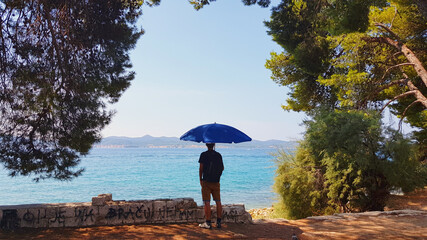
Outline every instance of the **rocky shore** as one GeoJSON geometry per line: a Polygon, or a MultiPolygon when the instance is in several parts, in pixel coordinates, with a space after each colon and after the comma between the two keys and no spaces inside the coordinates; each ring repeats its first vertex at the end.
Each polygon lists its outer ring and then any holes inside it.
{"type": "Polygon", "coordinates": [[[252,218],[253,219],[263,219],[270,218],[273,212],[273,207],[269,207],[271,208],[267,208],[249,209],[248,211],[252,218]]]}

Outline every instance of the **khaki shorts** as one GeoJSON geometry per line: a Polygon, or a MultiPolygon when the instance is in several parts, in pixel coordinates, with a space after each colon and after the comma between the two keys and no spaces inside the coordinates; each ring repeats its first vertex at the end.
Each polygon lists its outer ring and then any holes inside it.
{"type": "Polygon", "coordinates": [[[218,182],[210,182],[202,181],[202,197],[203,201],[210,201],[210,196],[212,193],[213,200],[216,201],[220,201],[220,183],[218,182]]]}

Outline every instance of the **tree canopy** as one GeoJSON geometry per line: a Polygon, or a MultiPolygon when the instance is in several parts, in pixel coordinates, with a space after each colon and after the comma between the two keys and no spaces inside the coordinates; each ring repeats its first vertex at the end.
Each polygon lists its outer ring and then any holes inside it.
{"type": "MultiPolygon", "coordinates": [[[[16,0],[2,0],[0,6],[0,161],[10,172],[10,176],[23,175],[33,175],[35,180],[50,178],[65,180],[80,175],[83,169],[75,169],[79,161],[79,157],[88,153],[93,143],[100,141],[100,130],[110,122],[113,112],[107,110],[107,104],[117,102],[121,95],[129,86],[134,74],[130,69],[131,65],[128,54],[143,33],[135,24],[144,1],[108,0],[61,0],[57,1],[39,0],[20,1],[16,0]]],[[[157,0],[147,4],[158,4],[157,0]]]]}
{"type": "Polygon", "coordinates": [[[280,202],[276,207],[284,210],[286,218],[302,218],[314,215],[331,214],[335,212],[382,211],[392,190],[401,190],[405,192],[410,192],[417,188],[424,187],[427,182],[427,170],[418,160],[409,138],[404,137],[397,131],[382,126],[380,114],[374,112],[350,111],[330,111],[323,109],[318,111],[313,119],[305,122],[307,131],[301,144],[294,156],[281,152],[277,155],[278,165],[274,187],[281,197],[280,202]]]}
{"type": "MultiPolygon", "coordinates": [[[[86,155],[94,143],[100,140],[100,132],[110,121],[115,112],[107,110],[107,104],[117,102],[122,94],[129,86],[135,74],[130,70],[131,66],[128,54],[144,31],[136,26],[136,21],[142,13],[141,7],[145,4],[150,6],[159,5],[161,0],[69,0],[50,1],[46,0],[0,0],[0,160],[11,176],[22,175],[33,175],[36,181],[46,178],[53,178],[61,180],[67,180],[80,175],[84,169],[76,169],[81,155],[86,155]]],[[[197,10],[216,0],[188,0],[197,10]]],[[[266,8],[271,0],[241,0],[246,5],[257,4],[266,8]]]]}
{"type": "Polygon", "coordinates": [[[411,191],[427,183],[426,165],[421,162],[427,158],[427,70],[427,14],[425,1],[393,0],[282,0],[280,4],[272,9],[271,20],[265,23],[273,40],[283,47],[283,53],[272,53],[265,66],[272,71],[272,79],[279,84],[290,87],[289,97],[283,109],[306,112],[313,119],[305,122],[307,130],[295,156],[280,152],[277,157],[279,161],[275,189],[281,196],[280,203],[288,217],[295,218],[339,212],[382,210],[391,190],[411,191]],[[413,135],[417,141],[417,152],[411,139],[381,124],[381,113],[386,107],[390,107],[391,112],[417,128],[413,135]]]}
{"type": "Polygon", "coordinates": [[[413,126],[419,129],[415,134],[421,146],[425,150],[427,135],[427,72],[425,68],[427,64],[427,29],[426,4],[422,1],[398,0],[394,1],[376,0],[363,1],[359,0],[337,0],[333,1],[325,0],[308,1],[300,0],[284,0],[272,10],[271,20],[265,23],[273,40],[283,47],[284,52],[272,54],[266,65],[272,72],[272,79],[279,84],[291,87],[290,96],[284,109],[309,112],[320,106],[344,109],[375,109],[380,111],[389,105],[393,113],[400,117],[404,117],[413,126]]]}

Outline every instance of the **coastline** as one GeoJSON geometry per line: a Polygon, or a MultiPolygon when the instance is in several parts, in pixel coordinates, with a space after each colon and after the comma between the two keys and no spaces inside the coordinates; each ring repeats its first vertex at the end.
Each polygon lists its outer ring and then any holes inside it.
{"type": "MultiPolygon", "coordinates": [[[[420,189],[406,195],[400,194],[392,194],[388,200],[386,205],[384,209],[384,212],[399,210],[407,209],[408,210],[423,211],[427,211],[427,185],[424,189],[420,189]]],[[[255,208],[247,210],[250,214],[253,219],[265,219],[272,218],[274,211],[274,207],[267,207],[265,208],[255,208]]],[[[346,213],[336,213],[339,214],[346,214],[346,213]]],[[[348,215],[352,213],[347,213],[348,215]]]]}
{"type": "MultiPolygon", "coordinates": [[[[131,200],[189,197],[195,199],[198,205],[203,204],[200,192],[200,185],[198,179],[198,160],[201,149],[153,149],[139,148],[137,149],[95,149],[88,155],[82,158],[79,167],[85,168],[83,175],[70,181],[60,182],[48,179],[38,182],[31,181],[31,177],[19,176],[10,179],[6,170],[0,168],[0,190],[2,194],[0,200],[0,205],[48,203],[83,202],[91,201],[91,197],[103,193],[112,193],[116,199],[131,200]]],[[[274,169],[270,167],[274,164],[267,150],[261,149],[246,150],[238,149],[225,149],[220,151],[224,158],[226,170],[221,180],[222,191],[221,196],[224,204],[245,204],[246,209],[271,206],[275,196],[270,190],[273,183],[274,169]]]]}

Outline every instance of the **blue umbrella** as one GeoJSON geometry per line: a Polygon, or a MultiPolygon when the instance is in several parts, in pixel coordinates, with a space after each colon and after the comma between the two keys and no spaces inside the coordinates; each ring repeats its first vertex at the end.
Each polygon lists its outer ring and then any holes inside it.
{"type": "Polygon", "coordinates": [[[208,143],[238,143],[242,142],[251,141],[252,139],[244,133],[237,129],[227,125],[214,123],[212,124],[207,124],[199,126],[190,130],[181,136],[179,140],[190,141],[208,143]]]}

